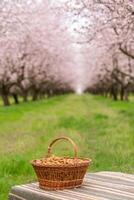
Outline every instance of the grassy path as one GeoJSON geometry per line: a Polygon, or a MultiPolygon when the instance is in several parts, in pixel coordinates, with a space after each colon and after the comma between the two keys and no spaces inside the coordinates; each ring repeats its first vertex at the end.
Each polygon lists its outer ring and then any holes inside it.
{"type": "MultiPolygon", "coordinates": [[[[92,171],[101,171],[105,170],[120,171],[130,173],[134,173],[134,101],[128,102],[116,102],[97,96],[84,95],[80,96],[72,95],[64,95],[66,96],[55,97],[48,100],[43,100],[36,102],[23,103],[18,106],[14,105],[8,108],[0,107],[0,157],[1,155],[0,164],[0,200],[6,200],[9,189],[13,185],[32,181],[36,178],[29,163],[29,160],[43,156],[46,152],[49,142],[54,138],[63,135],[69,136],[76,141],[79,147],[79,156],[90,157],[93,159],[93,164],[89,170],[92,171]]],[[[64,143],[54,149],[54,152],[58,155],[68,155],[68,150],[71,156],[73,154],[71,146],[64,143]]]]}

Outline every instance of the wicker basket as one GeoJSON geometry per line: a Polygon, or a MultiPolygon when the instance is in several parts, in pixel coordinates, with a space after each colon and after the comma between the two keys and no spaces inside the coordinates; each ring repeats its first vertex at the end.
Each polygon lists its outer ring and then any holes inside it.
{"type": "Polygon", "coordinates": [[[83,179],[88,167],[91,162],[91,160],[87,159],[81,159],[81,163],[77,162],[78,158],[77,157],[77,147],[76,145],[70,138],[66,137],[61,137],[52,141],[48,148],[48,152],[47,157],[50,157],[51,155],[51,148],[54,143],[60,140],[66,140],[70,142],[73,145],[74,149],[75,157],[70,159],[74,160],[73,161],[74,163],[73,167],[72,165],[62,166],[52,166],[49,164],[44,166],[36,162],[37,160],[30,161],[35,171],[38,178],[40,188],[42,189],[49,190],[61,190],[65,189],[70,188],[80,187],[83,181],[83,179]]]}

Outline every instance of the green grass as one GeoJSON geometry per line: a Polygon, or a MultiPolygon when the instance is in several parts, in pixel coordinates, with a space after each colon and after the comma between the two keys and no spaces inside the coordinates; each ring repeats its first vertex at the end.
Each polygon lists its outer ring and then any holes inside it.
{"type": "MultiPolygon", "coordinates": [[[[64,135],[71,137],[77,144],[79,148],[79,156],[88,157],[92,158],[93,163],[89,171],[93,172],[106,170],[115,171],[119,171],[129,173],[134,173],[134,102],[133,98],[130,102],[114,102],[111,100],[98,96],[84,95],[80,96],[72,95],[66,95],[36,102],[21,103],[20,105],[13,105],[7,108],[0,106],[0,200],[6,200],[11,186],[28,182],[34,181],[36,177],[30,164],[29,163],[30,160],[44,156],[47,151],[47,147],[51,140],[59,136],[64,135]]],[[[59,145],[56,145],[52,152],[57,155],[73,155],[73,150],[71,146],[64,143],[59,145]]]]}

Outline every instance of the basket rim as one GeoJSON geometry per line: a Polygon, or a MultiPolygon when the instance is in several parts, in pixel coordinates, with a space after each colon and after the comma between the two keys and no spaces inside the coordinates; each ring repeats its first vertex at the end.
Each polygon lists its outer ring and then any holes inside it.
{"type": "MultiPolygon", "coordinates": [[[[79,159],[83,160],[85,162],[81,163],[76,163],[76,165],[53,165],[47,164],[43,165],[39,163],[36,163],[37,160],[41,160],[44,158],[39,158],[41,159],[35,159],[30,161],[31,165],[37,167],[35,166],[43,167],[48,168],[46,167],[51,168],[73,168],[82,166],[86,166],[92,163],[92,159],[84,158],[78,158],[79,159]]],[[[77,158],[75,158],[70,158],[70,156],[69,159],[73,159],[73,160],[77,158]]],[[[67,158],[69,157],[63,157],[63,158],[67,158]]]]}

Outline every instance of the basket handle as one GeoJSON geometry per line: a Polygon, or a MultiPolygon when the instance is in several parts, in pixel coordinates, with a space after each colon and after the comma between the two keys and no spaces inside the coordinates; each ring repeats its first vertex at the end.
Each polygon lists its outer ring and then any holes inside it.
{"type": "Polygon", "coordinates": [[[60,137],[58,138],[57,138],[51,142],[48,148],[47,157],[50,157],[51,155],[51,151],[52,147],[56,142],[60,140],[64,140],[69,141],[72,145],[74,149],[74,157],[77,158],[78,150],[76,145],[74,141],[68,137],[60,137]]]}

